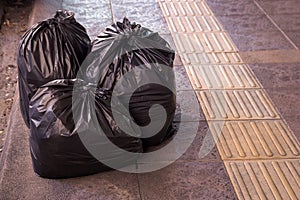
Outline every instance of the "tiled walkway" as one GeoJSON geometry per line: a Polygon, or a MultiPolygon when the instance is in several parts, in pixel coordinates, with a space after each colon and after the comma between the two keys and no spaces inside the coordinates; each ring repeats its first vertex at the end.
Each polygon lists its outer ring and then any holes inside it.
{"type": "MultiPolygon", "coordinates": [[[[300,199],[300,180],[299,176],[300,164],[300,149],[298,140],[278,112],[247,64],[243,62],[228,33],[223,27],[205,0],[199,1],[187,1],[163,0],[159,2],[174,39],[175,43],[196,93],[217,145],[218,149],[239,199],[300,199]]],[[[236,44],[242,49],[244,44],[252,46],[240,40],[248,41],[247,35],[256,35],[250,32],[254,24],[264,31],[271,26],[278,37],[284,37],[278,41],[293,49],[299,48],[265,11],[257,1],[229,1],[225,2],[219,1],[209,1],[217,14],[225,14],[220,17],[233,32],[245,31],[244,38],[236,40],[236,44]],[[244,23],[252,17],[252,24],[244,23]],[[238,26],[243,23],[247,25],[243,29],[238,26]],[[259,19],[264,17],[269,23],[259,19]],[[238,17],[233,15],[234,12],[239,13],[238,17]],[[258,15],[252,14],[259,11],[258,15]],[[243,7],[244,13],[240,12],[243,7]]],[[[256,48],[265,49],[263,42],[271,42],[266,46],[272,48],[273,43],[260,36],[249,38],[255,41],[263,41],[261,46],[253,45],[251,50],[256,48]]],[[[280,45],[276,40],[275,45],[280,45]]]]}
{"type": "Polygon", "coordinates": [[[94,37],[109,24],[126,16],[130,19],[160,33],[176,50],[178,55],[175,64],[178,106],[176,120],[184,131],[186,139],[195,134],[195,139],[183,156],[168,167],[154,172],[139,174],[132,174],[115,171],[101,173],[91,176],[70,179],[50,180],[37,177],[32,170],[28,144],[28,131],[22,122],[18,103],[14,105],[7,142],[0,165],[0,199],[156,199],[280,199],[300,199],[300,150],[299,143],[300,133],[299,124],[300,116],[298,107],[300,75],[299,57],[299,25],[296,19],[300,12],[297,8],[299,1],[295,0],[160,0],[123,0],[91,0],[75,1],[67,0],[59,1],[38,0],[32,18],[33,22],[47,17],[58,8],[70,9],[76,13],[76,18],[87,27],[89,34],[94,37]],[[199,102],[201,107],[198,111],[193,105],[199,102]],[[193,131],[193,126],[199,127],[197,133],[193,131]],[[187,108],[184,112],[180,111],[183,107],[187,108]]]}
{"type": "Polygon", "coordinates": [[[232,1],[204,0],[194,1],[160,0],[160,4],[178,50],[209,125],[217,145],[218,149],[239,199],[299,199],[300,189],[300,144],[275,107],[257,79],[248,66],[240,57],[239,50],[246,50],[250,51],[272,49],[281,49],[281,45],[287,48],[298,49],[297,45],[262,7],[269,8],[273,5],[267,5],[266,1],[232,1]],[[268,34],[267,29],[273,30],[272,34],[268,34]],[[235,44],[231,41],[231,37],[235,38],[235,44]],[[227,27],[233,34],[228,34],[227,27]],[[266,39],[271,36],[273,41],[266,39]],[[236,44],[240,48],[234,48],[236,44]],[[259,27],[254,30],[253,26],[259,27]]]}

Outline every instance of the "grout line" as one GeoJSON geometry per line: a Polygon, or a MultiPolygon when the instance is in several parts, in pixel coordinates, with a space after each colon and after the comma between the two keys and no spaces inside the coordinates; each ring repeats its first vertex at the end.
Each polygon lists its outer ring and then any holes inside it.
{"type": "Polygon", "coordinates": [[[112,0],[109,1],[110,5],[111,16],[112,20],[112,24],[116,23],[115,22],[113,11],[113,7],[112,0]]]}
{"type": "Polygon", "coordinates": [[[266,162],[275,161],[300,161],[300,157],[290,157],[282,158],[278,157],[270,158],[262,158],[256,159],[258,158],[240,159],[222,159],[221,156],[213,160],[209,159],[180,159],[176,160],[176,163],[196,162],[198,163],[209,162],[215,162],[213,163],[222,162],[258,162],[256,161],[261,162],[268,161],[266,162]]]}
{"type": "Polygon", "coordinates": [[[135,175],[136,175],[138,187],[139,197],[140,195],[140,200],[143,200],[141,193],[141,188],[139,179],[138,175],[140,174],[136,173],[135,175]]]}
{"type": "Polygon", "coordinates": [[[292,45],[294,48],[298,50],[299,48],[297,46],[286,34],[277,24],[266,12],[259,4],[256,0],[253,0],[254,2],[257,6],[266,16],[272,23],[283,35],[292,45]]]}

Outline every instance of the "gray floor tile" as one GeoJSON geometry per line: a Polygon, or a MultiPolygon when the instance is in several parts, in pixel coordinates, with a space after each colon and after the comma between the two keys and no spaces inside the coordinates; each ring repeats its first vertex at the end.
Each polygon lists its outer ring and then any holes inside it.
{"type": "Polygon", "coordinates": [[[205,120],[205,118],[202,110],[200,106],[197,98],[194,91],[190,90],[188,91],[177,91],[177,96],[176,94],[177,100],[177,106],[175,116],[175,121],[180,122],[198,121],[205,120]]]}
{"type": "Polygon", "coordinates": [[[268,18],[264,15],[230,15],[228,16],[218,16],[218,18],[222,24],[225,30],[226,30],[231,33],[238,32],[245,32],[264,31],[268,31],[277,30],[277,29],[268,18]]]}
{"type": "MultiPolygon", "coordinates": [[[[208,139],[213,138],[212,137],[207,124],[204,120],[199,122],[186,122],[176,123],[177,130],[176,134],[183,134],[177,137],[175,135],[162,144],[158,146],[148,148],[146,152],[158,150],[162,148],[167,145],[172,141],[176,143],[181,148],[183,144],[187,146],[186,150],[182,152],[178,161],[181,162],[207,161],[221,161],[221,159],[214,141],[208,139]],[[191,142],[188,145],[187,142],[191,142]]],[[[155,163],[160,162],[170,161],[175,155],[174,154],[180,151],[176,149],[172,151],[165,151],[154,159],[155,163]]]]}
{"type": "Polygon", "coordinates": [[[236,199],[234,192],[224,166],[222,162],[190,162],[188,163],[175,163],[161,170],[149,173],[142,174],[138,174],[141,195],[143,200],[154,200],[159,199],[170,200],[179,199],[177,200],[188,199],[226,199],[236,199]]]}
{"type": "Polygon", "coordinates": [[[300,1],[296,0],[257,0],[257,1],[262,8],[270,15],[271,14],[293,14],[297,13],[300,14],[300,10],[299,9],[300,5],[300,1]]]}
{"type": "Polygon", "coordinates": [[[298,116],[285,116],[285,118],[284,118],[290,128],[297,138],[300,143],[300,115],[296,115],[298,116]]]}
{"type": "MultiPolygon", "coordinates": [[[[115,171],[108,171],[110,172],[105,172],[90,176],[61,180],[57,180],[55,184],[57,188],[68,188],[72,192],[68,195],[68,199],[120,199],[126,200],[130,199],[134,200],[138,200],[140,199],[137,176],[136,174],[132,174],[115,171]]],[[[55,189],[52,190],[53,194],[55,194],[55,189]]]]}
{"type": "Polygon", "coordinates": [[[269,50],[288,49],[292,49],[294,48],[290,42],[278,31],[257,31],[255,32],[234,33],[230,33],[230,35],[233,41],[237,47],[240,51],[246,51],[265,50],[269,50]]]}
{"type": "Polygon", "coordinates": [[[287,35],[298,48],[299,50],[300,48],[300,32],[299,30],[297,31],[285,31],[285,32],[287,35]]]}
{"type": "Polygon", "coordinates": [[[176,89],[177,91],[184,90],[192,90],[192,87],[189,79],[185,69],[184,66],[174,66],[175,73],[176,85],[176,89]]]}
{"type": "Polygon", "coordinates": [[[300,96],[300,89],[299,85],[294,87],[280,88],[267,88],[266,91],[279,111],[283,116],[284,119],[285,117],[286,116],[295,116],[299,115],[300,101],[299,102],[300,96]]]}
{"type": "Polygon", "coordinates": [[[249,64],[249,66],[252,70],[264,88],[281,88],[296,87],[300,85],[300,63],[285,63],[283,64],[271,63],[269,64],[249,64]]]}
{"type": "MultiPolygon", "coordinates": [[[[197,134],[193,142],[184,154],[180,157],[179,161],[222,161],[217,148],[215,144],[215,142],[207,140],[210,138],[212,139],[212,136],[209,130],[207,123],[203,121],[204,122],[199,122],[199,126],[197,134]]],[[[181,123],[182,128],[188,133],[189,133],[189,128],[187,123],[181,123]]]]}
{"type": "Polygon", "coordinates": [[[300,13],[298,14],[277,14],[269,16],[275,21],[275,22],[283,31],[287,31],[296,30],[300,31],[300,22],[299,17],[300,19],[300,13]]]}
{"type": "Polygon", "coordinates": [[[208,4],[212,10],[214,14],[218,16],[219,15],[258,15],[262,14],[262,13],[255,4],[252,0],[225,0],[227,1],[221,0],[207,0],[208,4]]]}

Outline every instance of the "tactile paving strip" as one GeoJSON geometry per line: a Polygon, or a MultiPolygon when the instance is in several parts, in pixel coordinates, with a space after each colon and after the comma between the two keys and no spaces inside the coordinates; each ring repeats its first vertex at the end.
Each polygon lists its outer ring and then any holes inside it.
{"type": "Polygon", "coordinates": [[[172,35],[179,54],[194,88],[203,111],[208,122],[219,151],[239,199],[300,199],[300,177],[299,142],[281,118],[259,83],[247,65],[243,63],[235,46],[214,15],[205,0],[158,0],[172,35]]]}
{"type": "Polygon", "coordinates": [[[185,33],[179,34],[173,33],[174,37],[174,41],[176,45],[178,52],[182,53],[209,52],[237,52],[236,48],[232,43],[225,32],[211,32],[209,33],[205,33],[183,34],[185,33]]]}
{"type": "Polygon", "coordinates": [[[211,15],[211,12],[206,2],[204,1],[161,1],[160,4],[161,7],[165,17],[176,16],[186,16],[205,15],[211,15]]]}
{"type": "Polygon", "coordinates": [[[208,65],[217,64],[240,64],[243,62],[242,61],[238,53],[234,53],[224,52],[220,53],[208,52],[205,52],[201,53],[185,53],[181,54],[181,59],[184,64],[190,64],[197,65],[201,64],[205,65],[210,64],[208,65]]]}
{"type": "Polygon", "coordinates": [[[298,159],[290,160],[281,160],[263,161],[225,162],[225,165],[232,181],[237,195],[239,199],[277,199],[288,200],[286,199],[298,200],[300,192],[300,160],[298,159]]]}
{"type": "Polygon", "coordinates": [[[192,86],[193,84],[194,89],[235,89],[256,88],[260,88],[260,84],[257,82],[252,73],[245,65],[187,65],[186,70],[191,80],[192,86]]]}
{"type": "Polygon", "coordinates": [[[216,142],[218,149],[223,160],[253,159],[288,158],[300,157],[300,145],[295,137],[284,123],[280,120],[255,120],[251,121],[236,121],[214,122],[209,122],[209,126],[212,134],[216,142]]]}
{"type": "Polygon", "coordinates": [[[172,32],[178,33],[191,32],[202,32],[221,31],[221,27],[214,16],[189,16],[187,17],[170,17],[166,18],[166,20],[170,28],[171,33],[172,32]]]}
{"type": "Polygon", "coordinates": [[[207,120],[230,120],[269,119],[279,119],[279,115],[276,110],[263,91],[263,90],[258,89],[256,90],[224,90],[196,91],[199,100],[207,120]]]}

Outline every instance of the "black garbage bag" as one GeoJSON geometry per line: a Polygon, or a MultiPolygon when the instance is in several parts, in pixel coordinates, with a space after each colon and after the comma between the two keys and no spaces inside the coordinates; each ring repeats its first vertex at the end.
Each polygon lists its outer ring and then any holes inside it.
{"type": "MultiPolygon", "coordinates": [[[[130,111],[128,113],[136,124],[142,131],[143,145],[145,147],[161,144],[160,143],[174,132],[172,124],[176,107],[175,84],[174,72],[173,71],[174,52],[166,41],[155,32],[143,27],[139,24],[131,23],[128,19],[124,18],[123,23],[118,22],[109,27],[94,40],[91,52],[81,67],[78,76],[90,83],[95,84],[99,88],[114,92],[115,102],[111,102],[115,110],[122,109],[116,105],[122,105],[124,110],[121,112],[126,113],[126,109],[130,111]]],[[[117,122],[122,123],[121,121],[115,119],[117,122]]]]}
{"type": "Polygon", "coordinates": [[[50,178],[65,178],[91,174],[112,168],[117,169],[135,163],[144,147],[159,144],[172,134],[172,128],[171,124],[174,116],[176,99],[174,92],[175,88],[173,68],[174,53],[169,47],[166,41],[157,34],[139,25],[132,24],[125,18],[123,23],[117,23],[108,28],[95,40],[91,51],[81,65],[76,79],[57,79],[40,86],[30,101],[29,113],[30,121],[30,148],[34,169],[40,176],[50,178]],[[156,134],[150,137],[144,137],[157,127],[158,131],[154,130],[156,134]],[[154,123],[154,126],[147,126],[154,123]]]}
{"type": "Polygon", "coordinates": [[[142,144],[140,138],[128,136],[116,126],[111,116],[110,105],[110,95],[98,90],[88,87],[88,84],[82,82],[75,79],[62,79],[52,81],[40,87],[30,101],[30,107],[29,111],[30,117],[30,127],[31,131],[30,138],[30,149],[34,171],[42,177],[51,178],[67,178],[92,174],[113,168],[115,169],[123,167],[127,165],[134,164],[138,156],[126,154],[126,151],[134,153],[142,152],[142,144]],[[112,144],[116,145],[119,149],[114,148],[112,144]],[[97,127],[98,122],[101,127],[97,127]]]}
{"type": "Polygon", "coordinates": [[[91,44],[89,36],[88,36],[84,27],[76,21],[72,12],[64,11],[61,10],[56,12],[56,15],[52,18],[45,20],[34,25],[25,33],[20,42],[18,53],[18,64],[19,74],[18,78],[20,98],[20,107],[23,118],[27,126],[29,127],[29,120],[28,111],[29,101],[40,86],[50,81],[57,79],[70,79],[75,78],[80,65],[83,61],[90,50],[91,44]]]}

